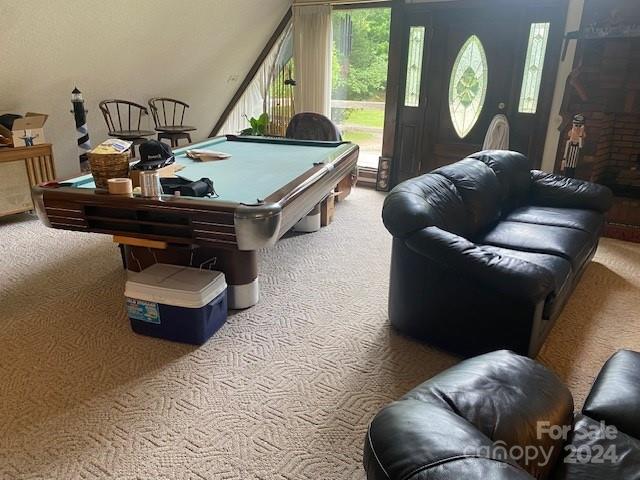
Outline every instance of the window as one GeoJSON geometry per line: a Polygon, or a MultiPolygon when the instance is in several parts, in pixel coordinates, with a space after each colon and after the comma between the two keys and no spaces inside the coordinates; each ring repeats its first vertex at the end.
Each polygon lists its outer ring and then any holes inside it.
{"type": "Polygon", "coordinates": [[[425,33],[425,26],[411,26],[409,34],[409,41],[407,65],[404,105],[408,107],[419,107],[421,83],[422,68],[425,33]]]}
{"type": "Polygon", "coordinates": [[[384,127],[391,9],[387,7],[368,7],[353,9],[334,9],[332,16],[333,31],[331,119],[337,124],[342,133],[343,139],[357,143],[360,147],[358,166],[377,169],[382,148],[384,127]]]}
{"type": "Polygon", "coordinates": [[[453,125],[459,137],[464,138],[471,130],[476,123],[483,108],[487,89],[488,69],[485,51],[478,36],[472,35],[466,41],[461,48],[454,63],[449,84],[449,109],[453,125]]]}
{"type": "Polygon", "coordinates": [[[518,111],[521,113],[527,113],[534,114],[536,112],[540,89],[546,49],[549,33],[550,23],[533,23],[530,28],[530,32],[524,68],[522,84],[518,111]]]}

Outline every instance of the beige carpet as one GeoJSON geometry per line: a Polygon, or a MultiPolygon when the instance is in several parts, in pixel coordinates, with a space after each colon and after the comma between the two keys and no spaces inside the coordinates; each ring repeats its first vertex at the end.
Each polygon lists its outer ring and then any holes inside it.
{"type": "MultiPolygon", "coordinates": [[[[132,334],[123,310],[123,274],[117,249],[108,237],[46,229],[28,215],[0,222],[0,479],[353,479],[362,478],[361,455],[366,424],[380,407],[432,375],[457,362],[456,358],[398,336],[389,330],[386,313],[390,239],[380,220],[382,194],[360,188],[338,208],[335,224],[314,234],[287,237],[261,257],[262,300],[258,306],[233,315],[213,339],[200,349],[132,334]]],[[[606,239],[547,343],[540,358],[567,379],[580,403],[601,362],[618,347],[640,348],[640,246],[606,239]]]]}

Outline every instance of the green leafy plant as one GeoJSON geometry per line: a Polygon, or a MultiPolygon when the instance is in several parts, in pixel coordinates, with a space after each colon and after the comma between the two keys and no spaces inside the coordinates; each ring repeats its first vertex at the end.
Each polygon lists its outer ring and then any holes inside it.
{"type": "Polygon", "coordinates": [[[390,18],[390,8],[367,8],[350,10],[335,10],[332,15],[333,27],[332,81],[333,99],[363,100],[370,101],[383,101],[385,97],[389,46],[390,18]]]}
{"type": "Polygon", "coordinates": [[[252,117],[250,118],[246,115],[243,116],[249,121],[250,127],[245,129],[241,132],[242,135],[265,136],[266,132],[269,122],[269,117],[266,112],[261,114],[258,118],[252,117]]]}

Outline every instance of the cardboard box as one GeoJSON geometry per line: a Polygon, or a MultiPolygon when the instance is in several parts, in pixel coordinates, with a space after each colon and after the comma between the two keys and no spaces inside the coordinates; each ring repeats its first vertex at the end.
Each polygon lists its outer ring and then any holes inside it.
{"type": "Polygon", "coordinates": [[[46,143],[43,127],[49,115],[29,112],[24,117],[15,120],[12,127],[12,139],[14,147],[18,147],[31,146],[46,143]]]}

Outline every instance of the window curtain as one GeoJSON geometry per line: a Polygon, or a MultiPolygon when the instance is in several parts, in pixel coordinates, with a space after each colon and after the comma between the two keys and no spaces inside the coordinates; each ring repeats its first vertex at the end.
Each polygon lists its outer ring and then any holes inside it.
{"type": "Polygon", "coordinates": [[[269,88],[275,72],[282,66],[279,63],[282,49],[290,40],[290,29],[286,29],[281,37],[271,50],[253,79],[246,89],[236,105],[232,110],[218,133],[219,135],[230,134],[237,134],[250,126],[247,118],[258,117],[267,110],[267,105],[269,88]]]}
{"type": "Polygon", "coordinates": [[[218,132],[218,135],[233,134],[237,134],[244,129],[250,127],[249,122],[245,116],[249,118],[253,117],[257,117],[263,112],[263,98],[261,84],[261,79],[262,75],[257,75],[249,85],[236,105],[228,116],[225,122],[218,132]]]}
{"type": "Polygon", "coordinates": [[[331,5],[297,6],[293,5],[294,59],[296,77],[295,104],[296,112],[315,112],[330,117],[332,48],[332,36],[331,5]]]}

